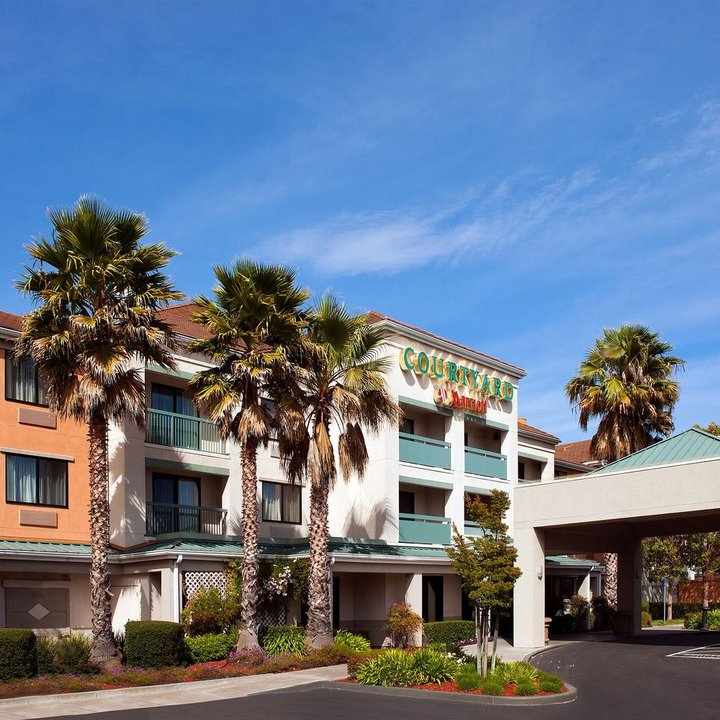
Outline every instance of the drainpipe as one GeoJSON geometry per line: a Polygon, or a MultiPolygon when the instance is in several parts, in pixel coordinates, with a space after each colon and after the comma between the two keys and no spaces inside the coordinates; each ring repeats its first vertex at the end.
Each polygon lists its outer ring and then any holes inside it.
{"type": "Polygon", "coordinates": [[[181,590],[180,571],[179,567],[183,559],[182,553],[176,557],[173,569],[173,622],[179,622],[180,618],[181,604],[182,594],[181,590]]]}

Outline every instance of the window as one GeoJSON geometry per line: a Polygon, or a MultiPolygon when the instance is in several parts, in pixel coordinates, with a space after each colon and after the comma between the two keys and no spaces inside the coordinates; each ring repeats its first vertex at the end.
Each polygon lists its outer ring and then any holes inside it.
{"type": "Polygon", "coordinates": [[[151,392],[151,409],[193,417],[198,417],[198,412],[191,393],[182,388],[155,383],[152,383],[151,392]]]}
{"type": "Polygon", "coordinates": [[[414,427],[414,420],[410,418],[403,418],[400,424],[400,432],[408,434],[415,434],[414,427]]]}
{"type": "Polygon", "coordinates": [[[12,358],[10,352],[5,351],[5,399],[47,406],[46,387],[44,382],[39,376],[34,360],[28,359],[16,362],[12,358]]]}
{"type": "Polygon", "coordinates": [[[6,502],[11,503],[30,504],[57,507],[68,507],[68,461],[55,460],[15,454],[6,454],[6,502]]]}
{"type": "Polygon", "coordinates": [[[301,487],[297,485],[292,485],[268,482],[262,481],[262,521],[290,523],[301,524],[301,487]]]}
{"type": "Polygon", "coordinates": [[[152,479],[153,485],[153,499],[150,512],[152,516],[148,525],[152,530],[153,535],[166,533],[186,531],[200,531],[200,480],[196,478],[157,473],[153,473],[152,479]]]}

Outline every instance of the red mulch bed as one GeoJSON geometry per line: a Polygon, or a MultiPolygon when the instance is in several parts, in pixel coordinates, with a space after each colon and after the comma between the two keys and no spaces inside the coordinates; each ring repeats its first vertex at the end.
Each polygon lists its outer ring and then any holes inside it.
{"type": "MultiPolygon", "coordinates": [[[[411,686],[411,689],[425,690],[443,692],[478,695],[485,695],[481,689],[471,690],[460,690],[455,682],[451,681],[447,681],[439,684],[431,683],[411,686]]],[[[535,697],[566,693],[568,688],[564,687],[561,693],[552,693],[538,690],[535,696],[519,696],[515,694],[515,684],[507,684],[501,696],[510,697],[535,697]]],[[[350,678],[344,678],[338,682],[357,684],[357,681],[350,678]]]]}

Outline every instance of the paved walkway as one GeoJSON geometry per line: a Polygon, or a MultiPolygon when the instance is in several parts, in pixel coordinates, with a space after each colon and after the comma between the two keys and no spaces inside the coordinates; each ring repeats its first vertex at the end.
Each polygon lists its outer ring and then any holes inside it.
{"type": "Polygon", "coordinates": [[[111,711],[201,703],[245,697],[268,691],[299,687],[322,680],[335,680],[346,676],[346,665],[327,667],[283,673],[143,687],[45,696],[37,696],[0,700],[0,719],[7,720],[83,715],[111,711]]]}

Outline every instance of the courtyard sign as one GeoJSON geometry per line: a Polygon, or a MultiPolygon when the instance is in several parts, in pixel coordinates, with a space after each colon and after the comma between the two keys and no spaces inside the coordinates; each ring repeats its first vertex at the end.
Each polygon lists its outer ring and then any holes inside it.
{"type": "Polygon", "coordinates": [[[423,351],[417,352],[411,347],[406,347],[400,352],[399,363],[403,370],[413,372],[417,375],[425,375],[443,382],[444,386],[435,388],[433,398],[436,403],[449,407],[454,407],[476,413],[484,414],[487,409],[487,399],[492,397],[502,400],[509,400],[513,399],[514,389],[512,383],[490,375],[479,372],[460,364],[434,355],[430,355],[423,351]],[[469,392],[481,396],[476,398],[466,396],[460,391],[465,387],[469,392]]]}

